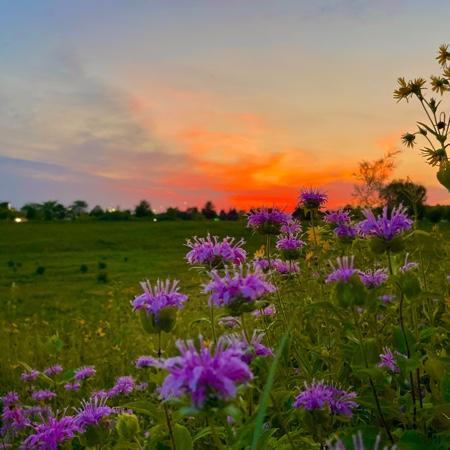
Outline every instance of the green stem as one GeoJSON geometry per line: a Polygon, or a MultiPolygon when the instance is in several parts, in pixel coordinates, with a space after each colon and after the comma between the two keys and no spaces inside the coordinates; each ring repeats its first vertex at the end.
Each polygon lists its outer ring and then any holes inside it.
{"type": "MultiPolygon", "coordinates": [[[[375,386],[371,377],[369,375],[369,381],[374,398],[379,416],[384,428],[385,428],[386,432],[391,443],[394,443],[394,440],[386,421],[384,415],[382,411],[377,392],[375,386]]],[[[366,368],[369,368],[365,346],[363,341],[363,337],[361,327],[360,329],[358,318],[356,314],[356,310],[353,307],[353,312],[355,324],[355,327],[357,331],[360,344],[360,348],[363,356],[366,368]]]]}
{"type": "Polygon", "coordinates": [[[217,343],[217,339],[215,329],[215,323],[214,310],[214,306],[211,302],[210,307],[210,318],[212,331],[214,344],[216,345],[217,343]]]}
{"type": "Polygon", "coordinates": [[[387,250],[387,255],[389,271],[390,275],[393,275],[393,269],[392,265],[391,254],[390,250],[387,250]]]}
{"type": "Polygon", "coordinates": [[[213,422],[208,415],[207,417],[207,422],[211,430],[211,432],[216,449],[222,450],[224,447],[220,439],[216,428],[213,422]]]}
{"type": "Polygon", "coordinates": [[[165,412],[166,421],[168,428],[173,450],[176,450],[176,445],[174,436],[173,431],[171,420],[169,412],[165,403],[163,403],[164,412],[165,412]]]}
{"type": "Polygon", "coordinates": [[[312,229],[314,243],[316,247],[317,245],[317,240],[315,228],[314,217],[314,210],[311,210],[309,211],[310,215],[310,221],[312,229]]]}

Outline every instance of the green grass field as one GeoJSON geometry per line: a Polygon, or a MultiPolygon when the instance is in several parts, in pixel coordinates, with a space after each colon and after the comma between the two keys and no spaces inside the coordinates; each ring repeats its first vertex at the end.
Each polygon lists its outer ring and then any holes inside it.
{"type": "Polygon", "coordinates": [[[183,291],[187,292],[193,300],[185,311],[203,309],[207,298],[198,293],[199,275],[185,264],[184,257],[187,250],[183,245],[186,238],[196,235],[202,236],[209,232],[222,236],[229,235],[245,238],[251,251],[261,245],[260,237],[250,234],[243,223],[225,222],[171,222],[157,223],[149,222],[111,223],[95,222],[79,223],[52,223],[0,224],[0,311],[2,351],[0,357],[0,384],[11,388],[17,385],[21,367],[17,365],[18,360],[39,367],[48,362],[60,362],[66,367],[74,367],[83,364],[95,364],[107,381],[131,368],[130,363],[147,345],[138,320],[131,310],[130,300],[141,291],[139,284],[141,280],[171,277],[180,279],[183,291]],[[98,280],[99,274],[106,274],[107,281],[98,280]],[[44,268],[44,273],[38,274],[39,267],[44,268]],[[88,269],[83,273],[82,264],[88,269]]]}

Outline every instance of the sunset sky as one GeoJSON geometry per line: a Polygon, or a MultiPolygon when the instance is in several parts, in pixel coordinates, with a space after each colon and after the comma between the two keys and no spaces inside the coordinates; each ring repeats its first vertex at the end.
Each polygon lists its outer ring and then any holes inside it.
{"type": "MultiPolygon", "coordinates": [[[[342,0],[314,1],[288,0],[161,0],[112,0],[0,1],[0,60],[0,198],[17,206],[29,201],[59,200],[65,204],[82,197],[92,205],[131,207],[144,197],[156,208],[193,206],[212,200],[218,207],[270,205],[291,206],[301,186],[319,186],[328,192],[332,207],[351,201],[356,166],[361,159],[374,159],[395,148],[402,148],[399,135],[414,128],[415,121],[424,117],[415,102],[398,104],[391,97],[398,76],[427,76],[439,72],[435,57],[438,45],[450,41],[450,1],[342,0]]],[[[417,151],[403,150],[394,177],[409,177],[427,186],[429,203],[449,203],[448,192],[435,181],[435,170],[427,166],[417,151]]]]}

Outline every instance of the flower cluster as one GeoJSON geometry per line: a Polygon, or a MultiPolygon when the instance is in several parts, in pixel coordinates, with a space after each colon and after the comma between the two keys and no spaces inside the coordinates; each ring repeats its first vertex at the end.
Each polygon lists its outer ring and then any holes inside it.
{"type": "Polygon", "coordinates": [[[324,221],[330,224],[334,225],[334,232],[337,237],[344,240],[350,240],[356,237],[358,233],[358,227],[352,224],[352,221],[349,212],[344,210],[339,210],[326,213],[324,217],[324,221]]]}
{"type": "Polygon", "coordinates": [[[245,242],[243,239],[236,242],[234,238],[226,237],[224,239],[220,240],[218,236],[211,236],[208,234],[206,238],[199,238],[195,237],[187,240],[186,244],[191,250],[186,254],[186,259],[190,265],[205,265],[211,268],[220,267],[229,264],[242,264],[245,260],[247,255],[246,251],[242,248],[245,242]]]}
{"type": "Polygon", "coordinates": [[[310,384],[305,383],[304,389],[295,397],[294,408],[302,408],[309,411],[319,409],[328,408],[331,414],[352,417],[353,410],[359,405],[354,400],[357,396],[355,392],[342,390],[335,386],[326,384],[324,381],[316,382],[315,381],[310,384]]]}
{"type": "Polygon", "coordinates": [[[264,234],[278,234],[280,231],[282,226],[291,223],[292,219],[290,215],[277,208],[261,208],[253,210],[249,213],[247,226],[264,234]]]}
{"type": "Polygon", "coordinates": [[[174,308],[181,309],[188,298],[188,296],[179,292],[179,282],[175,279],[172,283],[168,278],[164,283],[158,279],[156,285],[152,287],[148,281],[140,283],[144,293],[134,299],[131,303],[135,311],[140,310],[145,311],[148,315],[152,315],[158,318],[160,311],[166,308],[174,308]]]}
{"type": "Polygon", "coordinates": [[[226,270],[223,276],[216,271],[211,272],[211,281],[204,286],[204,292],[210,294],[210,304],[221,306],[237,307],[246,305],[252,311],[254,302],[266,295],[275,291],[276,287],[266,280],[264,274],[258,270],[251,271],[249,267],[245,273],[243,266],[233,271],[226,270]]]}
{"type": "Polygon", "coordinates": [[[331,261],[330,264],[334,270],[328,275],[325,281],[327,283],[342,282],[347,283],[353,275],[358,273],[358,270],[354,268],[354,256],[349,257],[345,256],[343,257],[339,257],[336,259],[337,263],[337,268],[331,261]]]}
{"type": "Polygon", "coordinates": [[[282,275],[287,275],[295,273],[298,273],[300,269],[298,262],[294,261],[284,261],[280,259],[277,258],[272,261],[272,265],[275,270],[282,275]]]}
{"type": "Polygon", "coordinates": [[[400,370],[397,364],[394,354],[389,348],[385,347],[383,350],[383,353],[379,354],[380,360],[378,364],[378,367],[383,368],[385,368],[394,373],[399,372],[400,370]]]}
{"type": "Polygon", "coordinates": [[[369,270],[365,272],[359,270],[359,275],[362,282],[366,287],[370,289],[379,287],[385,283],[389,278],[388,274],[387,269],[383,268],[381,269],[369,270]]]}
{"type": "Polygon", "coordinates": [[[377,217],[374,214],[372,210],[367,209],[363,211],[365,218],[359,225],[360,232],[366,236],[374,236],[387,241],[390,241],[412,227],[413,221],[408,216],[406,212],[406,208],[401,205],[393,208],[389,215],[387,206],[383,208],[382,214],[377,217]]]}
{"type": "Polygon", "coordinates": [[[193,341],[177,341],[177,347],[181,355],[158,362],[157,367],[163,368],[169,372],[160,389],[160,395],[165,400],[188,396],[193,406],[199,409],[207,408],[232,399],[236,396],[238,386],[246,383],[252,379],[253,375],[249,367],[244,361],[244,352],[240,346],[227,344],[223,339],[219,341],[215,350],[200,337],[200,349],[196,348],[193,341]]]}
{"type": "Polygon", "coordinates": [[[250,364],[255,357],[264,357],[273,356],[273,350],[262,343],[262,341],[265,335],[264,333],[258,333],[255,329],[249,341],[244,331],[242,334],[235,334],[224,336],[224,339],[229,342],[229,345],[236,346],[242,350],[242,358],[245,363],[250,364]]]}
{"type": "Polygon", "coordinates": [[[299,202],[302,204],[304,208],[311,210],[316,209],[320,209],[327,200],[328,196],[326,194],[315,189],[305,189],[300,192],[299,198],[299,202]]]}

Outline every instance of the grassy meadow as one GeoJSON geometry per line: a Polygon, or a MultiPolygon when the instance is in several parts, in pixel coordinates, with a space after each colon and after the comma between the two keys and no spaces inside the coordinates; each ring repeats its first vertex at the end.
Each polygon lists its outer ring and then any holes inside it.
{"type": "Polygon", "coordinates": [[[191,299],[184,313],[197,317],[198,311],[206,304],[206,297],[198,294],[201,279],[195,270],[190,270],[184,259],[187,250],[184,244],[186,238],[196,235],[201,236],[208,232],[222,236],[230,235],[246,238],[249,250],[255,250],[261,243],[261,237],[251,234],[242,222],[199,222],[101,222],[9,223],[0,225],[0,337],[3,347],[0,356],[0,385],[12,388],[20,384],[18,377],[22,369],[18,360],[39,368],[59,361],[65,367],[77,367],[84,364],[95,364],[105,382],[110,382],[116,376],[133,370],[132,361],[148,346],[149,337],[142,333],[139,321],[131,311],[130,300],[142,291],[138,283],[147,278],[151,281],[169,276],[180,279],[183,291],[189,294],[191,299]]]}

